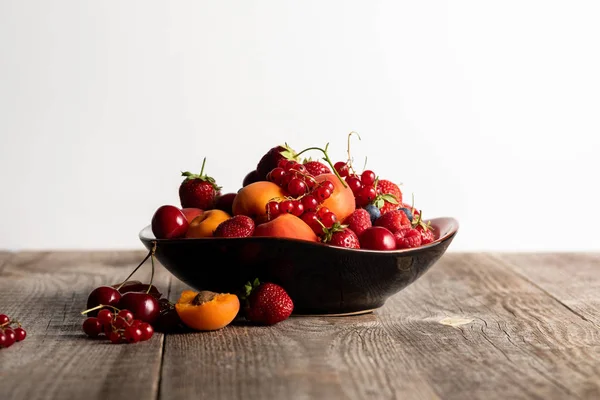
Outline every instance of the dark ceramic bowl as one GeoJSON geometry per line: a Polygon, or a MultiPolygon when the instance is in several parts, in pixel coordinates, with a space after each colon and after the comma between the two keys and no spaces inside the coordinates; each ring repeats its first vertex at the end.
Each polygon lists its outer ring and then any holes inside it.
{"type": "Polygon", "coordinates": [[[239,293],[246,282],[255,280],[274,282],[284,287],[293,300],[295,314],[356,314],[371,311],[382,306],[388,298],[416,280],[442,256],[458,231],[458,222],[452,218],[437,218],[430,220],[436,235],[436,241],[418,248],[392,251],[376,251],[341,248],[313,242],[271,237],[223,238],[155,239],[150,227],[143,229],[139,236],[145,247],[149,249],[157,242],[156,257],[175,276],[195,289],[219,292],[239,293]]]}

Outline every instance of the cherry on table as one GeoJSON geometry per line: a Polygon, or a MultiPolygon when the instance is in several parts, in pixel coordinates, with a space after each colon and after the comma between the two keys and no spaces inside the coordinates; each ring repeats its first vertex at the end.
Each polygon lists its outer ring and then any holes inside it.
{"type": "Polygon", "coordinates": [[[123,295],[119,304],[119,308],[129,310],[133,314],[134,318],[151,324],[155,321],[159,313],[159,304],[155,297],[143,292],[128,292],[123,295]]]}
{"type": "MultiPolygon", "coordinates": [[[[116,307],[121,299],[121,293],[116,289],[112,287],[108,286],[102,286],[93,290],[88,297],[86,309],[90,309],[96,307],[100,305],[104,305],[116,307]]],[[[94,316],[98,315],[98,311],[96,310],[89,313],[88,312],[88,316],[94,316]]]]}
{"type": "Polygon", "coordinates": [[[183,212],[177,207],[170,205],[163,205],[156,210],[153,216],[151,224],[153,234],[154,234],[157,239],[171,239],[185,236],[189,226],[189,224],[183,212]]]}
{"type": "Polygon", "coordinates": [[[6,337],[4,347],[9,347],[13,345],[16,341],[16,336],[14,332],[11,328],[6,328],[8,329],[4,329],[4,334],[6,337]]]}
{"type": "Polygon", "coordinates": [[[82,326],[84,333],[88,336],[92,338],[98,337],[104,330],[104,325],[95,317],[90,317],[85,319],[82,326]]]}
{"type": "Polygon", "coordinates": [[[3,325],[9,322],[10,322],[10,318],[6,315],[4,314],[0,314],[0,325],[3,325]]]}
{"type": "Polygon", "coordinates": [[[143,341],[149,340],[153,335],[154,334],[154,330],[152,326],[150,324],[146,323],[141,323],[138,328],[140,329],[142,334],[140,340],[143,341]]]}
{"type": "Polygon", "coordinates": [[[25,330],[21,327],[16,327],[18,328],[14,329],[15,338],[17,342],[23,341],[26,337],[27,334],[25,330]]]}

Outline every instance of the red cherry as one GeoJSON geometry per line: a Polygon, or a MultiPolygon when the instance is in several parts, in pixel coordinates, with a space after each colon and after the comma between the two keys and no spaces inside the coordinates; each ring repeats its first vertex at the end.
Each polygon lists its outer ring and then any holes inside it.
{"type": "Polygon", "coordinates": [[[279,203],[279,210],[281,214],[290,213],[288,214],[293,214],[294,205],[293,201],[289,200],[285,200],[279,203]]]}
{"type": "MultiPolygon", "coordinates": [[[[237,194],[235,193],[227,193],[217,197],[215,204],[215,208],[226,212],[231,215],[232,214],[233,214],[232,210],[233,202],[237,194]]],[[[191,221],[188,217],[188,222],[192,222],[191,221]]]]}
{"type": "MultiPolygon", "coordinates": [[[[108,286],[102,286],[93,290],[88,297],[86,309],[90,309],[96,307],[100,305],[104,305],[116,307],[121,299],[121,293],[116,289],[112,287],[108,286]]],[[[97,310],[87,313],[88,316],[95,316],[99,313],[97,310]]]]}
{"type": "Polygon", "coordinates": [[[149,324],[147,323],[142,323],[139,325],[139,329],[140,329],[142,334],[140,340],[143,341],[149,340],[153,335],[154,331],[153,327],[149,324]]]}
{"type": "Polygon", "coordinates": [[[85,319],[82,326],[83,331],[88,337],[95,338],[103,332],[104,328],[103,324],[99,320],[99,319],[94,317],[90,317],[85,319]]]}
{"type": "Polygon", "coordinates": [[[361,181],[364,186],[368,186],[373,185],[376,179],[376,175],[373,171],[369,170],[365,170],[361,175],[361,181]]]}
{"type": "Polygon", "coordinates": [[[302,195],[306,193],[307,187],[306,183],[302,180],[298,178],[295,178],[291,179],[287,186],[288,191],[293,197],[297,197],[302,195]]]}
{"type": "Polygon", "coordinates": [[[349,172],[349,170],[347,162],[345,162],[339,161],[334,164],[334,168],[342,178],[348,176],[349,172]]]}
{"type": "Polygon", "coordinates": [[[140,341],[142,336],[142,332],[140,328],[138,327],[137,327],[130,326],[125,329],[124,334],[124,339],[129,343],[135,343],[140,341]]]}
{"type": "Polygon", "coordinates": [[[319,236],[323,234],[323,230],[318,218],[317,213],[310,211],[304,213],[301,217],[302,220],[308,225],[309,225],[316,235],[319,236]]]}
{"type": "Polygon", "coordinates": [[[320,207],[318,211],[317,212],[318,217],[321,218],[326,214],[330,212],[329,208],[325,207],[320,207]]]}
{"type": "Polygon", "coordinates": [[[9,347],[13,345],[16,341],[16,336],[14,332],[11,328],[7,328],[4,330],[4,334],[6,337],[4,345],[4,347],[9,347]]]}
{"type": "Polygon", "coordinates": [[[250,172],[244,177],[242,185],[244,187],[256,182],[260,180],[260,178],[257,171],[255,170],[254,170],[250,172]]]}
{"type": "Polygon", "coordinates": [[[374,226],[370,227],[363,231],[359,238],[361,248],[365,249],[374,250],[380,250],[384,251],[389,250],[396,250],[396,243],[394,235],[387,229],[383,227],[378,226],[374,226]]]}
{"type": "Polygon", "coordinates": [[[279,184],[284,176],[286,175],[286,173],[283,168],[277,167],[276,167],[269,173],[268,177],[270,181],[274,183],[279,184]]]}
{"type": "Polygon", "coordinates": [[[151,224],[153,233],[157,239],[171,239],[185,236],[189,225],[185,216],[179,208],[171,205],[165,205],[158,208],[154,214],[151,224]]]}
{"type": "Polygon", "coordinates": [[[10,322],[10,318],[6,315],[4,314],[0,314],[0,325],[3,325],[9,322],[10,322]]]}
{"type": "Polygon", "coordinates": [[[331,212],[330,212],[323,214],[320,219],[323,224],[326,228],[330,228],[334,225],[337,220],[337,218],[335,214],[331,212]]]}
{"type": "Polygon", "coordinates": [[[362,188],[362,184],[359,178],[355,176],[349,176],[345,178],[347,185],[351,188],[352,192],[356,195],[358,191],[362,188]]]}
{"type": "Polygon", "coordinates": [[[275,216],[279,215],[280,211],[279,203],[275,201],[271,201],[269,202],[268,202],[266,207],[267,209],[267,215],[269,215],[271,217],[277,217],[275,216]]]}
{"type": "Polygon", "coordinates": [[[293,215],[300,217],[304,212],[304,207],[301,201],[296,200],[295,202],[294,200],[294,207],[292,211],[293,215]]]}
{"type": "Polygon", "coordinates": [[[328,188],[323,186],[320,186],[315,189],[314,194],[317,199],[322,202],[323,201],[327,199],[332,195],[332,191],[328,188]]]}
{"type": "Polygon", "coordinates": [[[21,327],[16,327],[18,328],[14,329],[15,337],[17,342],[19,342],[25,339],[27,334],[26,335],[26,331],[21,327]]]}
{"type": "Polygon", "coordinates": [[[334,183],[329,180],[324,180],[326,181],[321,182],[320,186],[324,187],[328,189],[332,192],[335,190],[335,186],[334,183]]]}
{"type": "Polygon", "coordinates": [[[133,314],[133,318],[131,318],[130,323],[135,318],[151,324],[157,317],[159,313],[159,302],[152,296],[143,292],[128,292],[123,295],[119,304],[119,308],[121,308],[121,312],[124,310],[129,310],[133,314]]]}
{"type": "Polygon", "coordinates": [[[307,195],[301,199],[301,201],[305,211],[316,211],[317,208],[319,203],[317,199],[312,195],[307,195]]]}
{"type": "Polygon", "coordinates": [[[0,330],[0,348],[6,347],[10,347],[6,344],[8,343],[8,338],[3,330],[0,330]]]}
{"type": "Polygon", "coordinates": [[[113,321],[113,315],[111,311],[107,309],[103,309],[98,312],[97,317],[98,321],[103,325],[111,324],[113,321]]]}

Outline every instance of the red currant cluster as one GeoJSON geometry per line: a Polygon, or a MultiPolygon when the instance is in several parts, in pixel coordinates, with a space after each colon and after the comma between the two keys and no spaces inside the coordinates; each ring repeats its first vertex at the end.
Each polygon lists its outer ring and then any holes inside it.
{"type": "Polygon", "coordinates": [[[377,176],[372,170],[364,170],[361,175],[356,174],[350,167],[348,162],[339,161],[334,164],[334,167],[340,176],[342,176],[347,184],[351,189],[356,198],[356,207],[364,207],[373,202],[377,196],[377,176]]]}
{"type": "Polygon", "coordinates": [[[153,327],[149,324],[136,319],[131,311],[124,309],[120,310],[114,307],[115,314],[108,309],[104,308],[99,311],[96,317],[88,317],[83,323],[83,330],[90,338],[96,338],[103,335],[114,344],[123,343],[135,343],[148,340],[153,336],[154,331],[153,327]]]}
{"type": "Polygon", "coordinates": [[[15,342],[19,342],[25,339],[26,335],[26,331],[22,328],[20,323],[18,321],[12,320],[5,314],[0,314],[0,348],[12,346],[15,342]],[[16,324],[16,328],[12,327],[16,324]]]}

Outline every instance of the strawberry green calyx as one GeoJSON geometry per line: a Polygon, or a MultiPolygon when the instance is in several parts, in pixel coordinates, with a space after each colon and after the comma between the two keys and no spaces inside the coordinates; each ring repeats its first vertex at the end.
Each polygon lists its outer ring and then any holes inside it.
{"type": "Polygon", "coordinates": [[[247,300],[253,290],[260,286],[260,282],[258,278],[255,278],[253,282],[247,282],[244,287],[244,291],[240,297],[243,300],[247,300]]]}
{"type": "Polygon", "coordinates": [[[334,164],[331,160],[328,153],[328,149],[329,143],[327,143],[325,147],[325,148],[314,147],[310,147],[303,150],[296,154],[296,157],[298,157],[302,154],[308,151],[313,150],[317,150],[323,153],[324,157],[322,158],[331,168],[331,169],[336,176],[340,181],[344,187],[344,189],[348,187],[345,181],[340,175],[336,169],[335,170],[334,164]]]}
{"type": "MultiPolygon", "coordinates": [[[[412,224],[412,228],[416,228],[420,226],[424,231],[431,230],[433,230],[433,226],[432,228],[431,223],[429,220],[426,224],[422,219],[422,212],[420,209],[418,215],[415,219],[414,217],[412,224]]],[[[415,211],[413,207],[413,216],[415,211]]]]}
{"type": "Polygon", "coordinates": [[[215,191],[219,191],[223,187],[218,186],[214,178],[206,175],[205,176],[204,171],[206,160],[206,156],[203,160],[201,169],[200,174],[195,174],[188,171],[182,172],[181,175],[185,177],[186,177],[185,181],[190,180],[198,179],[209,183],[213,186],[213,187],[215,191]]]}
{"type": "Polygon", "coordinates": [[[290,160],[298,161],[298,155],[295,151],[295,150],[290,147],[287,143],[283,143],[285,144],[282,147],[286,150],[281,151],[280,153],[285,159],[290,160]]]}
{"type": "Polygon", "coordinates": [[[323,243],[327,243],[331,241],[334,233],[345,231],[344,230],[350,225],[342,225],[339,221],[335,222],[331,228],[327,228],[319,221],[323,228],[324,235],[321,239],[323,243]]]}
{"type": "Polygon", "coordinates": [[[381,209],[384,205],[386,201],[387,202],[393,204],[399,204],[398,200],[397,199],[394,195],[390,194],[379,194],[374,200],[372,204],[374,204],[377,208],[381,209]]]}

